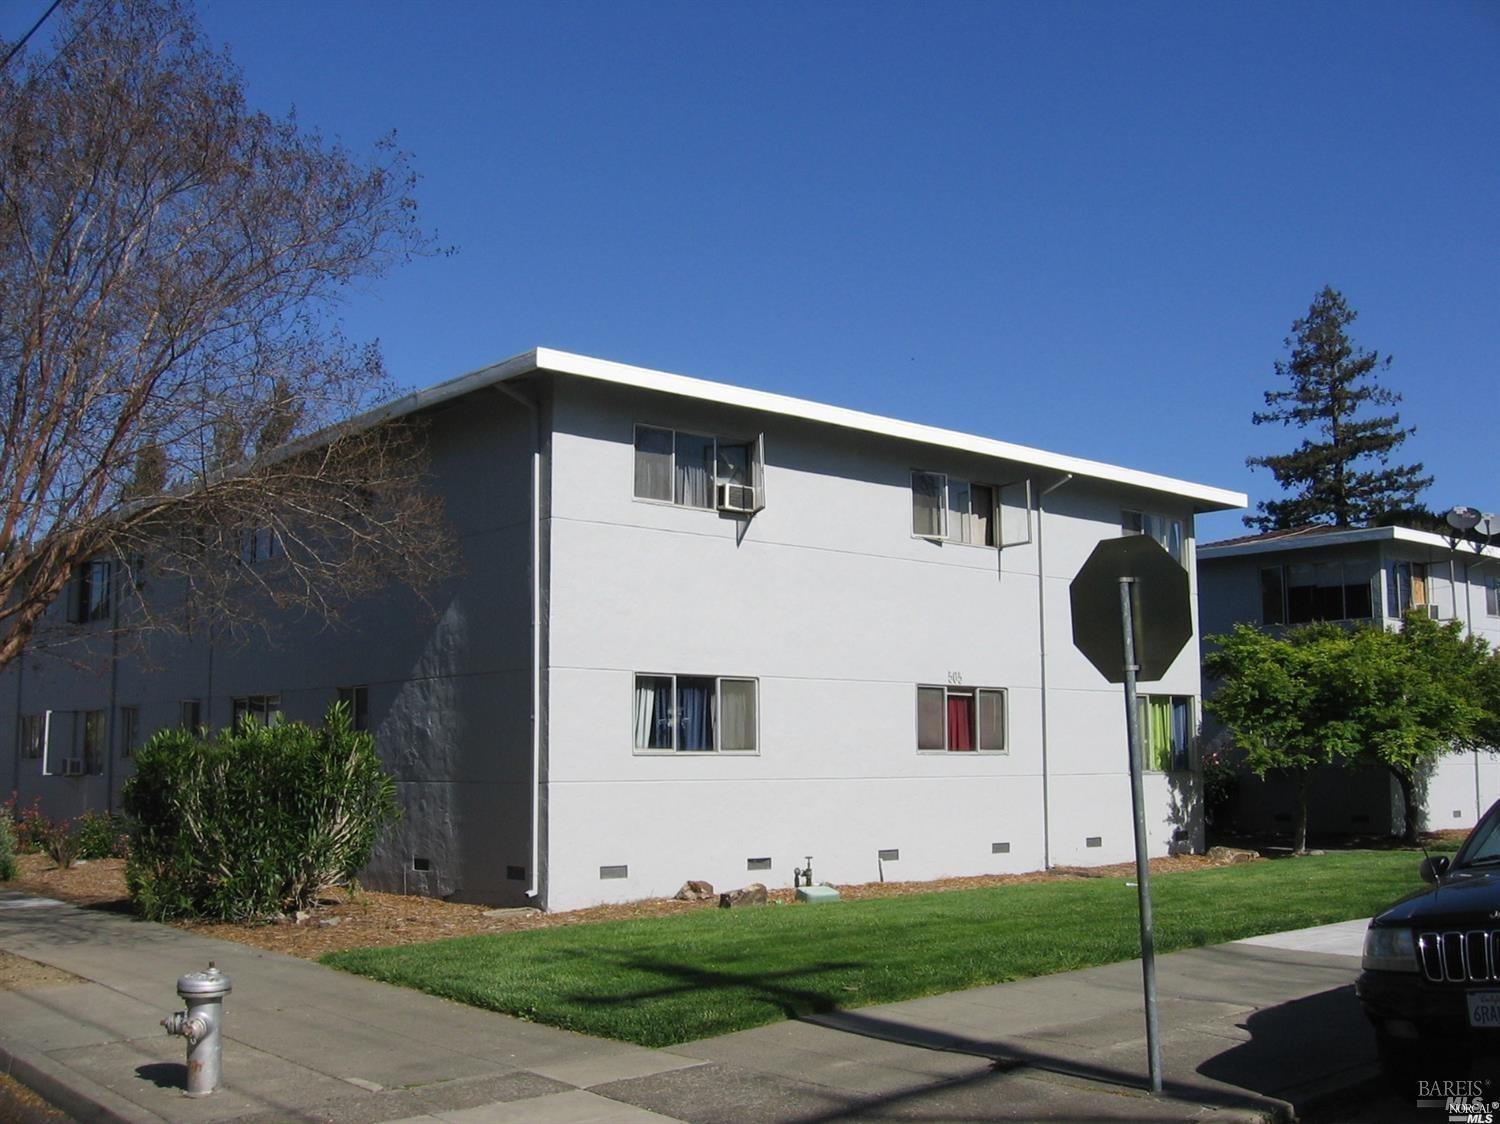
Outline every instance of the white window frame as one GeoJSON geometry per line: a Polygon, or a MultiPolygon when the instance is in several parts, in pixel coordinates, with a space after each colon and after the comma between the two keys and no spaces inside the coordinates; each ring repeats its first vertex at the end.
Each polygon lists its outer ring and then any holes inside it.
{"type": "Polygon", "coordinates": [[[1121,508],[1121,527],[1123,535],[1140,534],[1153,538],[1183,569],[1189,569],[1187,559],[1189,554],[1186,521],[1178,517],[1141,509],[1121,508]],[[1159,521],[1163,526],[1163,535],[1158,535],[1149,528],[1152,521],[1159,521]],[[1173,553],[1171,546],[1171,532],[1175,526],[1179,553],[1173,553]],[[1132,522],[1137,522],[1139,526],[1131,526],[1132,522]]]}
{"type": "Polygon", "coordinates": [[[632,492],[634,501],[695,511],[727,511],[749,517],[765,508],[764,466],[765,462],[764,433],[760,433],[752,440],[744,440],[649,423],[635,423],[633,427],[632,456],[632,492]],[[710,491],[710,502],[706,507],[675,500],[676,486],[676,448],[679,435],[712,442],[714,470],[710,491]],[[639,447],[640,433],[643,429],[671,435],[672,450],[669,471],[669,482],[674,498],[664,499],[641,495],[635,492],[635,458],[639,447]],[[737,485],[718,474],[719,449],[721,445],[728,447],[742,447],[746,448],[748,484],[737,485]],[[752,488],[752,503],[747,511],[720,505],[721,485],[752,488]]]}
{"type": "Polygon", "coordinates": [[[231,697],[231,729],[237,727],[241,714],[249,714],[259,719],[262,725],[271,725],[274,719],[282,714],[280,693],[231,697]]]}
{"type": "MultiPolygon", "coordinates": [[[[1198,701],[1195,696],[1158,693],[1142,693],[1137,696],[1138,713],[1140,720],[1142,771],[1159,775],[1192,771],[1194,763],[1198,722],[1198,701]],[[1150,701],[1168,699],[1172,704],[1181,699],[1186,702],[1187,718],[1186,744],[1181,748],[1184,762],[1183,769],[1156,769],[1150,759],[1151,741],[1149,726],[1150,701]]],[[[1168,751],[1175,760],[1176,754],[1168,751]]]]}
{"type": "Polygon", "coordinates": [[[760,680],[756,677],[748,676],[658,672],[636,672],[631,677],[630,714],[631,718],[630,741],[635,756],[704,757],[716,756],[735,757],[751,757],[760,755],[762,738],[760,680]],[[723,714],[723,683],[728,682],[751,683],[754,688],[754,748],[746,750],[726,750],[721,748],[722,724],[716,720],[714,726],[714,748],[705,750],[690,750],[677,748],[677,679],[712,679],[714,683],[716,714],[723,714]],[[640,681],[639,679],[670,679],[672,683],[672,726],[674,746],[660,748],[642,747],[636,744],[636,696],[640,681]]]}
{"type": "MultiPolygon", "coordinates": [[[[993,550],[1005,545],[1002,533],[1002,492],[1005,486],[982,480],[955,477],[946,473],[922,469],[911,469],[911,537],[928,541],[993,550]],[[973,542],[962,537],[962,533],[952,526],[952,490],[955,483],[962,484],[971,497],[969,510],[963,514],[972,514],[972,494],[975,487],[987,489],[990,494],[989,532],[992,542],[973,542]],[[938,480],[938,498],[939,528],[937,534],[917,530],[917,481],[918,477],[931,478],[938,480]]],[[[1012,545],[1029,541],[1030,534],[1028,513],[1027,537],[1012,545]]]]}
{"type": "Polygon", "coordinates": [[[1010,728],[1011,712],[1007,688],[925,683],[918,683],[914,698],[916,702],[914,733],[914,740],[919,756],[1008,756],[1010,752],[1010,728]],[[970,697],[973,701],[976,741],[978,743],[979,721],[979,697],[982,693],[1000,695],[1002,748],[996,749],[977,746],[969,750],[948,748],[949,739],[948,720],[948,700],[955,696],[970,697]],[[921,748],[921,694],[923,690],[943,691],[942,717],[943,721],[942,748],[921,748]]]}
{"type": "Polygon", "coordinates": [[[1500,617],[1500,575],[1490,575],[1485,582],[1485,595],[1486,615],[1490,617],[1500,617]]]}

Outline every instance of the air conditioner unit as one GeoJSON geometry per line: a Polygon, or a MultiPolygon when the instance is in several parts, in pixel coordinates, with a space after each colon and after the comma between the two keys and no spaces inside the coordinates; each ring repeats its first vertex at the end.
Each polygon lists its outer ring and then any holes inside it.
{"type": "Polygon", "coordinates": [[[753,513],[756,509],[755,486],[721,481],[716,484],[716,506],[719,510],[746,513],[753,513]]]}
{"type": "Polygon", "coordinates": [[[1439,606],[1434,604],[1430,604],[1425,607],[1429,619],[1434,620],[1441,620],[1442,616],[1441,611],[1439,606]]]}
{"type": "Polygon", "coordinates": [[[63,759],[63,768],[62,772],[64,776],[83,776],[85,772],[84,765],[84,761],[80,758],[72,757],[63,759]]]}

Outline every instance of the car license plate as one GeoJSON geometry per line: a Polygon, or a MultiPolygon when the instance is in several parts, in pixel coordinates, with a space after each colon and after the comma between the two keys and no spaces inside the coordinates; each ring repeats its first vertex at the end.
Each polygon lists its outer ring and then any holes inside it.
{"type": "Polygon", "coordinates": [[[1477,1028],[1500,1028],[1500,991],[1472,991],[1467,993],[1470,1026],[1477,1028]]]}

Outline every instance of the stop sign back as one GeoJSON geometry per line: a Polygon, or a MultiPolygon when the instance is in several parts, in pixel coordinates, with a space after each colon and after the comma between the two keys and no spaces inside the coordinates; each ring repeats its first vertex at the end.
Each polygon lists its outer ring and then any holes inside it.
{"type": "Polygon", "coordinates": [[[1189,577],[1186,570],[1152,538],[1143,534],[1100,541],[1070,585],[1073,643],[1110,683],[1125,682],[1120,590],[1120,579],[1133,577],[1135,585],[1133,635],[1139,680],[1160,680],[1192,635],[1189,577]]]}

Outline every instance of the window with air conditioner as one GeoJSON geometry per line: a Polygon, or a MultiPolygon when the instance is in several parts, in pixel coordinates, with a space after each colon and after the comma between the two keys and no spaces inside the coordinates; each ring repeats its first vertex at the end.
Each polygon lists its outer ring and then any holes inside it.
{"type": "Polygon", "coordinates": [[[919,685],[916,690],[917,748],[919,752],[956,752],[1007,753],[1007,698],[1004,689],[919,685]]]}
{"type": "Polygon", "coordinates": [[[1428,566],[1419,562],[1395,562],[1391,568],[1391,580],[1389,590],[1389,606],[1392,617],[1400,617],[1411,611],[1434,615],[1429,607],[1435,604],[1428,566]]]}
{"type": "Polygon", "coordinates": [[[647,425],[635,426],[634,495],[638,499],[697,509],[747,515],[764,509],[764,435],[751,440],[738,440],[647,425]]]}
{"type": "Polygon", "coordinates": [[[635,678],[633,706],[634,746],[636,753],[698,753],[751,754],[758,751],[758,681],[748,678],[669,674],[638,674],[635,678]]]}

